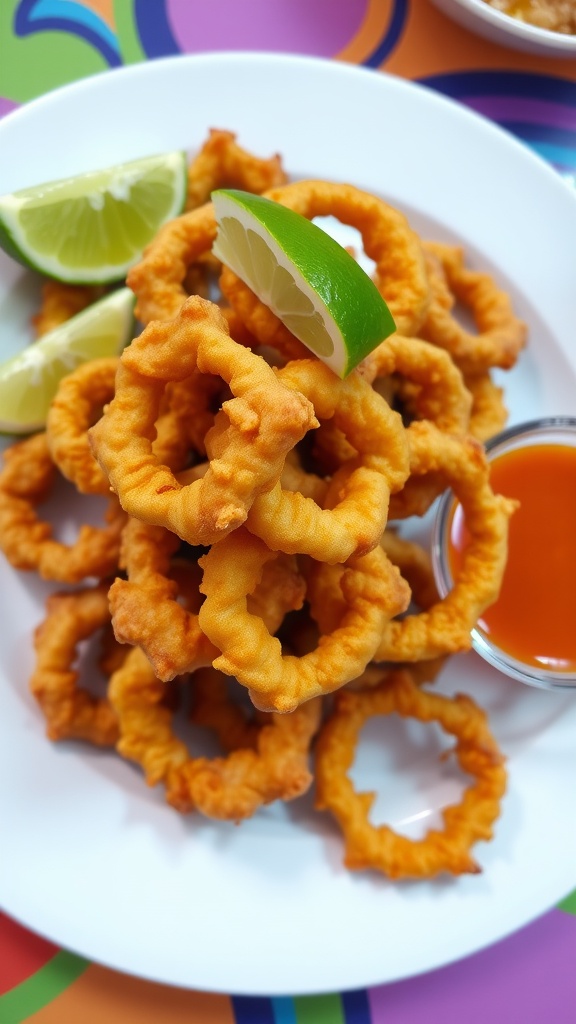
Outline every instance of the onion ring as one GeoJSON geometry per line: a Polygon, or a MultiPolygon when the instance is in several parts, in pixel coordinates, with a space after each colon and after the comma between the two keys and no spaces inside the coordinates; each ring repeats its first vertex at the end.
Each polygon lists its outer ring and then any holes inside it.
{"type": "Polygon", "coordinates": [[[526,342],[527,325],[515,316],[509,295],[498,287],[489,274],[468,269],[464,266],[464,254],[462,248],[433,242],[424,243],[433,298],[420,331],[422,337],[447,350],[464,373],[478,373],[495,366],[505,369],[512,368],[526,342]],[[452,315],[455,298],[469,308],[477,325],[478,334],[470,333],[452,315]]]}
{"type": "Polygon", "coordinates": [[[358,454],[356,459],[345,464],[331,482],[326,498],[329,507],[321,509],[313,499],[283,488],[280,480],[268,493],[256,497],[246,520],[247,529],[262,539],[273,550],[306,554],[325,562],[342,563],[354,554],[364,554],[376,546],[386,523],[390,491],[400,489],[408,476],[408,446],[400,418],[360,376],[353,372],[342,381],[320,361],[304,360],[290,363],[277,372],[278,379],[302,393],[311,401],[319,420],[332,420],[342,430],[358,454]]]}
{"type": "Polygon", "coordinates": [[[115,396],[98,423],[90,431],[91,445],[121,503],[129,514],[151,524],[163,525],[193,545],[215,543],[245,520],[255,496],[272,487],[279,478],[286,454],[316,422],[311,404],[299,393],[283,385],[265,361],[229,338],[226,322],[215,305],[197,297],[189,297],[175,321],[150,323],[123,353],[117,375],[115,396]],[[186,379],[196,370],[222,377],[229,385],[234,397],[224,405],[206,439],[209,455],[212,436],[217,436],[219,454],[201,479],[182,485],[167,466],[162,466],[152,449],[152,433],[166,382],[186,379]]]}
{"type": "Polygon", "coordinates": [[[154,677],[152,668],[140,648],[133,648],[119,671],[112,677],[109,688],[110,700],[120,722],[120,739],[116,747],[122,755],[141,764],[149,786],[165,782],[167,802],[182,813],[198,810],[209,817],[237,821],[252,816],[260,806],[278,799],[292,800],[308,789],[312,780],[307,762],[310,743],[318,727],[320,715],[320,702],[311,701],[291,715],[270,715],[259,731],[255,749],[238,749],[223,758],[212,759],[191,757],[185,744],[174,735],[171,724],[172,714],[161,702],[164,694],[164,685],[154,677]]]}
{"type": "Polygon", "coordinates": [[[238,145],[235,134],[229,131],[211,129],[207,139],[191,162],[188,169],[188,187],[186,209],[191,210],[209,201],[212,190],[219,188],[234,188],[258,194],[271,187],[283,184],[288,179],[282,167],[281,157],[277,154],[268,159],[256,157],[238,145]]]}
{"type": "Polygon", "coordinates": [[[485,713],[466,695],[458,694],[453,699],[419,689],[407,671],[397,671],[384,678],[381,686],[362,692],[343,691],[336,695],[333,713],[323,726],[317,739],[315,761],[316,809],[329,811],[337,820],[344,834],[346,866],[354,870],[366,868],[376,869],[391,878],[431,878],[445,872],[453,874],[477,873],[481,870],[470,854],[470,848],[476,841],[492,839],[494,823],[500,813],[500,802],[506,787],[506,774],[501,753],[489,729],[485,713]],[[368,821],[374,793],[356,793],[347,772],[353,765],[357,736],[369,717],[393,713],[425,722],[437,721],[443,730],[456,738],[455,754],[461,769],[475,778],[474,784],[465,790],[460,804],[447,807],[442,812],[444,823],[442,831],[430,830],[422,840],[413,840],[397,834],[386,825],[374,826],[368,821]]]}
{"type": "Polygon", "coordinates": [[[29,685],[46,718],[48,737],[53,740],[74,738],[85,740],[100,746],[114,746],[118,737],[118,722],[107,698],[96,698],[78,684],[79,673],[72,668],[79,643],[95,633],[109,622],[109,614],[106,583],[96,587],[72,593],[53,594],[48,598],[46,618],[35,631],[34,640],[36,663],[29,685]]]}
{"type": "Polygon", "coordinates": [[[90,577],[104,578],[114,573],[118,563],[121,531],[127,519],[115,496],[110,497],[106,517],[107,526],[99,528],[84,524],[80,528],[78,538],[72,546],[53,540],[51,525],[37,516],[36,507],[45,500],[56,479],[57,471],[50,455],[46,433],[40,433],[15,444],[4,452],[4,466],[0,474],[0,547],[8,560],[15,568],[28,571],[36,570],[42,578],[72,584],[90,577]]]}
{"type": "Polygon", "coordinates": [[[472,408],[468,432],[479,440],[484,442],[498,433],[505,427],[508,419],[508,411],[504,403],[504,394],[503,389],[497,386],[493,381],[489,371],[473,375],[466,375],[464,379],[465,385],[471,395],[472,401],[472,408]]]}
{"type": "Polygon", "coordinates": [[[494,495],[489,482],[489,465],[481,444],[470,437],[460,437],[442,434],[430,423],[414,422],[410,435],[411,457],[411,479],[428,473],[439,474],[452,489],[463,508],[470,539],[464,553],[461,567],[455,577],[453,588],[447,596],[418,615],[410,615],[387,624],[374,661],[421,661],[445,654],[468,650],[471,644],[470,631],[484,610],[497,599],[505,566],[507,551],[508,521],[518,503],[499,495],[494,495]]]}
{"type": "MultiPolygon", "coordinates": [[[[141,647],[151,663],[157,678],[166,681],[210,664],[221,653],[208,639],[200,628],[197,614],[202,600],[200,591],[201,573],[197,563],[186,562],[187,585],[185,594],[171,570],[172,559],[180,546],[179,538],[162,527],[148,525],[130,518],[122,534],[120,565],[127,571],[128,580],[117,578],[110,588],[109,599],[115,636],[118,641],[141,647]]],[[[266,567],[260,582],[248,599],[248,606],[252,614],[261,616],[271,633],[276,632],[288,611],[301,608],[306,587],[293,558],[284,555],[266,567]]]]}
{"type": "MultiPolygon", "coordinates": [[[[266,562],[277,556],[260,540],[241,528],[213,547],[199,562],[204,571],[201,590],[207,597],[199,612],[200,627],[223,654],[213,661],[214,668],[236,677],[241,684],[249,688],[250,698],[259,710],[289,712],[309,699],[335,690],[360,674],[372,658],[387,620],[408,606],[409,590],[380,547],[366,555],[351,558],[342,576],[342,586],[347,602],[346,610],[338,627],[329,635],[322,636],[316,649],[303,657],[283,656],[280,641],[270,635],[262,619],[248,613],[246,596],[254,590],[266,562]]],[[[313,585],[314,577],[323,575],[324,563],[316,563],[308,573],[309,587],[313,585]]]]}

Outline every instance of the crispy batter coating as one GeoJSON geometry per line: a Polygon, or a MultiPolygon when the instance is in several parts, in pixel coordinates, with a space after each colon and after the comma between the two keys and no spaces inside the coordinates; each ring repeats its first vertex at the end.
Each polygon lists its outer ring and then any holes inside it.
{"type": "MultiPolygon", "coordinates": [[[[471,412],[471,395],[465,386],[462,375],[447,353],[427,342],[395,334],[381,344],[359,367],[359,373],[377,387],[379,382],[399,373],[399,380],[395,376],[394,390],[412,417],[433,423],[443,432],[460,434],[467,430],[471,412]]],[[[437,474],[428,474],[425,479],[412,476],[392,500],[390,514],[395,519],[424,514],[446,486],[445,480],[437,474]]],[[[314,444],[314,453],[323,467],[334,470],[338,464],[354,457],[356,453],[350,441],[333,421],[321,423],[314,444]]],[[[411,428],[408,424],[407,441],[411,428]]]]}
{"type": "Polygon", "coordinates": [[[110,491],[109,482],[93,455],[88,442],[88,430],[101,414],[103,407],[114,397],[114,382],[119,359],[114,357],[92,360],[79,366],[61,381],[48,413],[46,428],[48,444],[53,461],[64,476],[75,484],[80,493],[108,495],[110,491]]]}
{"type": "Polygon", "coordinates": [[[286,454],[316,422],[312,406],[304,396],[283,384],[264,360],[230,339],[225,321],[216,306],[198,297],[189,297],[175,321],[151,323],[123,354],[117,374],[115,397],[90,433],[92,447],[123,507],[130,515],[152,524],[163,525],[193,545],[214,543],[243,523],[256,496],[273,487],[280,476],[286,454]],[[160,463],[152,448],[154,427],[166,383],[186,379],[197,370],[226,380],[234,397],[224,404],[205,440],[211,464],[203,478],[182,485],[168,467],[160,463]],[[212,458],[212,447],[217,448],[217,456],[212,458]]]}
{"type": "Polygon", "coordinates": [[[390,490],[400,490],[408,475],[408,445],[401,419],[358,373],[353,372],[342,381],[321,361],[309,359],[289,363],[277,373],[278,379],[301,392],[310,400],[320,421],[331,420],[353,446],[358,458],[349,461],[335,474],[326,495],[324,508],[320,508],[312,497],[283,488],[281,481],[267,493],[255,498],[246,522],[247,528],[274,550],[306,554],[328,563],[345,562],[351,555],[367,553],[378,543],[386,522],[390,490]]]}
{"type": "Polygon", "coordinates": [[[431,423],[415,422],[410,431],[411,461],[411,475],[420,476],[429,473],[440,473],[462,506],[470,538],[464,553],[462,565],[455,578],[453,588],[443,599],[424,611],[387,624],[375,657],[377,661],[418,661],[471,648],[470,631],[484,610],[497,599],[506,562],[509,519],[517,503],[492,492],[489,481],[489,466],[482,445],[470,437],[460,437],[440,433],[431,423]]]}
{"type": "MultiPolygon", "coordinates": [[[[115,636],[120,642],[140,646],[152,664],[156,676],[164,682],[210,664],[221,653],[208,639],[200,628],[198,614],[202,599],[200,591],[201,572],[196,562],[190,561],[180,565],[179,574],[175,577],[173,558],[180,546],[180,538],[161,527],[148,525],[131,518],[123,531],[120,564],[127,571],[128,580],[117,578],[110,588],[109,599],[115,636]]],[[[305,583],[292,557],[285,555],[265,567],[262,578],[247,601],[251,614],[261,615],[270,632],[276,632],[288,611],[301,608],[305,593],[305,583]]]]}
{"type": "Polygon", "coordinates": [[[358,368],[362,375],[374,383],[379,379],[398,374],[402,383],[405,379],[410,385],[410,411],[417,419],[431,421],[442,431],[450,433],[461,433],[467,431],[471,409],[471,398],[465,386],[462,375],[448,353],[425,341],[394,334],[379,345],[358,368]]]}
{"type": "Polygon", "coordinates": [[[283,169],[280,155],[276,154],[267,159],[258,157],[239,146],[236,134],[225,130],[211,129],[207,139],[189,165],[186,209],[191,210],[209,201],[212,190],[220,188],[234,188],[259,194],[272,187],[281,185],[287,181],[287,177],[283,169]]]}
{"type": "Polygon", "coordinates": [[[500,802],[507,786],[504,760],[490,731],[485,713],[465,694],[448,697],[420,689],[407,671],[397,671],[384,676],[379,686],[362,692],[347,690],[335,694],[333,713],[322,727],[316,745],[316,808],[332,813],[342,830],[345,846],[345,865],[353,869],[374,868],[392,879],[431,879],[444,872],[453,874],[478,873],[481,869],[470,853],[470,847],[479,841],[492,839],[494,822],[500,814],[500,802]],[[461,802],[443,809],[444,826],[443,830],[431,829],[422,840],[411,840],[386,825],[373,825],[368,818],[375,794],[357,793],[347,771],[353,767],[359,733],[369,718],[394,713],[423,722],[435,721],[456,738],[454,753],[462,770],[476,779],[464,792],[461,802]]]}
{"type": "Polygon", "coordinates": [[[33,318],[36,335],[40,337],[59,326],[78,313],[85,309],[104,294],[104,289],[100,286],[79,285],[69,284],[52,280],[46,280],[42,286],[42,297],[40,310],[33,318]]]}
{"type": "Polygon", "coordinates": [[[345,836],[345,865],[354,870],[368,868],[375,869],[394,879],[434,877],[442,873],[479,873],[480,869],[469,850],[479,840],[491,840],[493,833],[493,824],[500,814],[500,802],[507,788],[504,759],[489,729],[485,713],[468,696],[459,694],[452,698],[424,691],[416,685],[407,671],[396,671],[384,677],[380,686],[361,692],[342,691],[336,695],[333,713],[322,727],[316,743],[315,768],[317,809],[331,811],[345,836]],[[443,809],[443,830],[430,830],[422,840],[413,840],[394,832],[388,825],[373,826],[368,818],[375,794],[356,792],[348,775],[354,761],[358,736],[366,721],[372,717],[393,712],[425,722],[435,721],[456,740],[454,753],[463,771],[476,779],[465,791],[459,804],[443,809]]]}
{"type": "Polygon", "coordinates": [[[236,821],[252,816],[259,807],[278,799],[291,800],[305,792],[313,779],[308,766],[309,747],[320,721],[319,701],[312,701],[288,715],[269,715],[259,729],[255,749],[242,747],[221,758],[210,759],[191,756],[186,745],[172,732],[172,712],[162,704],[165,687],[154,675],[151,667],[140,648],[133,648],[119,671],[112,677],[109,688],[110,700],[120,723],[119,753],[140,764],[150,785],[165,782],[167,801],[181,813],[197,810],[210,817],[236,821]]]}
{"type": "Polygon", "coordinates": [[[177,316],[187,296],[185,284],[190,267],[211,249],[217,233],[217,228],[212,203],[208,203],[175,218],[164,225],[144,252],[141,261],[129,270],[126,282],[136,296],[135,315],[141,323],[148,324],[152,321],[170,320],[177,316]]]}
{"type": "Polygon", "coordinates": [[[483,373],[472,375],[466,375],[464,379],[465,385],[471,395],[472,405],[469,432],[480,441],[486,441],[501,431],[506,425],[508,418],[508,411],[505,404],[503,390],[494,383],[489,370],[483,373]]]}
{"type": "MultiPolygon", "coordinates": [[[[372,658],[387,620],[408,606],[409,589],[380,547],[364,556],[351,558],[342,574],[341,584],[346,604],[342,619],[331,633],[320,638],[317,648],[301,658],[283,654],[280,641],[271,636],[261,618],[250,614],[247,608],[246,595],[252,592],[267,561],[277,557],[264,543],[241,528],[210,549],[200,560],[204,573],[201,590],[207,597],[199,612],[200,626],[222,653],[213,663],[214,667],[232,676],[249,689],[251,699],[257,708],[268,711],[288,712],[314,697],[335,690],[360,674],[372,658]]],[[[308,573],[308,588],[313,587],[315,579],[322,576],[326,563],[315,563],[308,573]]]]}
{"type": "Polygon", "coordinates": [[[424,243],[433,298],[421,329],[421,336],[448,351],[457,365],[466,373],[476,374],[496,366],[506,369],[513,367],[526,342],[528,326],[515,316],[509,295],[498,287],[491,275],[465,267],[463,248],[435,242],[424,243]],[[477,327],[477,333],[468,332],[452,313],[456,300],[470,309],[477,327]]]}
{"type": "Polygon", "coordinates": [[[230,696],[230,687],[235,685],[234,681],[212,667],[195,670],[193,677],[192,697],[193,701],[189,719],[196,725],[207,727],[215,734],[222,749],[227,753],[239,749],[256,749],[258,736],[261,726],[268,718],[268,714],[252,709],[252,715],[245,706],[232,700],[230,696]]]}
{"type": "Polygon", "coordinates": [[[113,746],[118,738],[118,723],[107,697],[96,698],[79,684],[79,671],[73,668],[80,642],[90,637],[107,624],[110,618],[107,597],[108,585],[103,583],[95,587],[71,593],[52,594],[47,600],[47,615],[34,634],[36,661],[29,685],[46,718],[48,737],[53,740],[72,738],[84,740],[100,746],[113,746]]]}
{"type": "Polygon", "coordinates": [[[57,470],[51,458],[46,433],[39,433],[13,445],[4,452],[4,466],[0,474],[0,547],[11,564],[18,569],[29,571],[36,570],[42,578],[73,584],[91,577],[104,578],[113,574],[118,564],[121,531],[127,518],[115,497],[111,496],[106,514],[106,526],[100,528],[84,524],[80,528],[77,540],[72,546],[54,540],[52,526],[38,516],[36,509],[48,496],[56,480],[57,470]]]}
{"type": "MultiPolygon", "coordinates": [[[[88,431],[101,415],[104,408],[113,398],[115,393],[115,380],[119,359],[115,357],[92,360],[81,365],[61,381],[48,413],[46,430],[51,456],[61,473],[74,484],[81,493],[108,495],[110,491],[109,481],[93,454],[88,437],[88,431]]],[[[167,389],[164,405],[155,424],[156,437],[152,443],[153,450],[157,457],[175,471],[183,469],[188,459],[191,445],[195,448],[197,440],[202,453],[204,433],[213,418],[203,407],[209,402],[210,388],[203,380],[201,389],[193,377],[172,385],[167,389]]]]}

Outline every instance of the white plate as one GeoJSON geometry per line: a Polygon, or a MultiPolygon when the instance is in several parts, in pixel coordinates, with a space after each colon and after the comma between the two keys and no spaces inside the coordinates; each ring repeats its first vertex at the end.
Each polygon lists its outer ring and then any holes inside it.
{"type": "MultiPolygon", "coordinates": [[[[426,884],[392,884],[372,874],[352,875],[342,868],[340,837],[328,818],[311,812],[311,799],[266,811],[239,827],[178,816],[163,804],[162,793],[147,790],[134,766],[78,745],[51,746],[43,737],[43,722],[25,686],[31,664],[30,633],[42,616],[41,599],[50,588],[1,564],[0,575],[2,689],[0,695],[0,898],[7,913],[66,947],[122,971],[182,986],[236,993],[268,994],[334,991],[395,980],[449,963],[505,936],[554,904],[576,884],[576,831],[574,824],[576,701],[565,695],[540,692],[498,675],[472,655],[451,661],[440,686],[446,693],[464,689],[477,697],[489,712],[497,738],[509,757],[510,785],[494,842],[476,847],[483,875],[426,884]]],[[[513,294],[518,312],[531,323],[530,348],[506,381],[512,420],[576,411],[576,344],[574,338],[574,290],[576,259],[576,201],[554,171],[497,128],[440,96],[395,78],[338,63],[286,56],[222,54],[169,59],[97,76],[43,98],[0,123],[0,192],[113,162],[176,147],[195,148],[211,126],[233,128],[244,145],[263,155],[281,151],[290,174],[352,181],[397,203],[425,235],[462,240],[474,264],[493,270],[513,294]]],[[[435,761],[436,737],[390,722],[371,727],[355,769],[364,786],[379,785],[386,819],[414,835],[437,820],[437,809],[458,793],[458,779],[435,761]]],[[[30,279],[5,259],[0,312],[5,337],[29,315],[30,279]]],[[[546,523],[532,557],[543,557],[546,523]]]]}

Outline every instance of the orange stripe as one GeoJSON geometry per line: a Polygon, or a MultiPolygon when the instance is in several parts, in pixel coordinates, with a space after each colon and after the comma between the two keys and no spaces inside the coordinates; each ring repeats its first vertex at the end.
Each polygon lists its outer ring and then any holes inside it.
{"type": "Polygon", "coordinates": [[[393,0],[367,0],[366,9],[363,20],[357,32],[339,53],[335,55],[335,59],[351,63],[362,63],[374,50],[386,33],[392,12],[393,0]]]}
{"type": "Polygon", "coordinates": [[[96,13],[107,23],[110,28],[114,29],[114,23],[113,0],[83,0],[83,6],[91,9],[96,13]]]}
{"type": "Polygon", "coordinates": [[[87,969],[82,976],[53,1002],[28,1018],[29,1024],[98,1024],[161,1024],[235,1024],[231,1000],[226,996],[187,991],[141,980],[92,964],[87,969]]]}

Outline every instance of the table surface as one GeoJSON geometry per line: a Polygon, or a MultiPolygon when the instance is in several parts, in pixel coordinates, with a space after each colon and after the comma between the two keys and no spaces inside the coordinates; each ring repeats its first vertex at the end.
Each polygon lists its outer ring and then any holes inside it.
{"type": "MultiPolygon", "coordinates": [[[[299,53],[354,63],[416,80],[452,97],[500,124],[554,165],[559,173],[576,180],[576,61],[541,58],[494,46],[453,25],[426,0],[311,0],[297,10],[295,0],[131,0],[0,0],[0,116],[57,86],[112,67],[173,54],[220,50],[256,50],[299,53]]],[[[0,913],[0,1024],[32,1021],[36,1024],[221,1024],[437,1024],[487,1024],[574,1024],[576,1017],[576,890],[557,907],[498,944],[458,963],[410,980],[364,990],[312,997],[252,998],[191,992],[134,979],[85,960],[38,937],[0,913]]]]}

